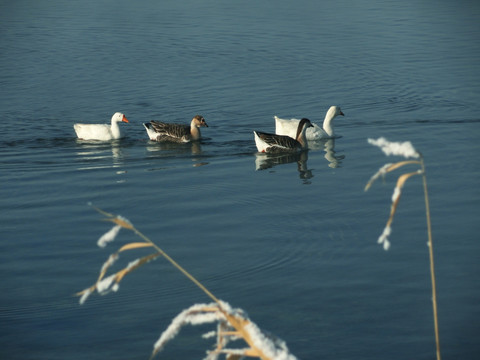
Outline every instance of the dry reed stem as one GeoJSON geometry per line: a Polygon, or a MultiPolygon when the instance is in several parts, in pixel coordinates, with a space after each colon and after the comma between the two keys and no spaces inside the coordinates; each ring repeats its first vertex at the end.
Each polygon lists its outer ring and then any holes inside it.
{"type": "Polygon", "coordinates": [[[434,326],[436,345],[436,350],[437,360],[441,360],[440,343],[439,335],[438,314],[437,306],[436,287],[435,269],[434,265],[433,242],[433,238],[432,234],[431,221],[429,201],[427,184],[425,166],[422,155],[421,157],[421,163],[423,183],[426,212],[426,215],[428,238],[429,257],[430,263],[430,269],[432,289],[432,301],[434,320],[434,326]]]}
{"type": "Polygon", "coordinates": [[[406,161],[402,161],[392,164],[390,163],[386,164],[375,173],[367,183],[364,189],[364,191],[366,191],[370,188],[373,183],[379,176],[384,175],[389,172],[393,171],[403,166],[411,164],[420,164],[420,162],[415,160],[408,160],[406,161]]]}
{"type": "Polygon", "coordinates": [[[210,356],[213,355],[225,354],[229,358],[237,356],[248,357],[256,357],[265,360],[272,360],[278,358],[294,360],[296,358],[288,353],[286,346],[279,345],[269,340],[265,341],[266,337],[260,331],[256,325],[243,315],[243,312],[231,308],[228,304],[221,302],[220,304],[210,305],[195,305],[179,314],[161,336],[154,346],[154,350],[151,355],[151,360],[160,352],[169,340],[175,336],[182,326],[189,323],[194,325],[209,322],[218,321],[217,338],[217,344],[216,349],[208,352],[210,356]],[[248,348],[227,348],[229,341],[243,339],[247,344],[248,348]],[[217,316],[206,316],[207,313],[213,313],[217,316]]]}
{"type": "Polygon", "coordinates": [[[410,160],[398,162],[394,164],[386,164],[372,176],[365,187],[366,192],[372,184],[379,176],[395,170],[405,165],[414,164],[420,165],[421,169],[413,172],[403,174],[398,178],[392,199],[390,215],[383,233],[379,238],[379,242],[385,242],[384,247],[387,250],[389,245],[387,237],[390,235],[390,229],[399,201],[401,194],[401,190],[408,179],[413,176],[418,175],[422,175],[426,213],[428,240],[430,270],[432,290],[432,301],[436,347],[436,356],[437,360],[441,360],[440,343],[439,335],[438,314],[436,291],[436,283],[434,263],[433,244],[430,210],[424,160],[422,155],[417,152],[419,160],[410,160]]]}
{"type": "MultiPolygon", "coordinates": [[[[124,277],[129,273],[135,270],[141,266],[156,258],[161,255],[158,253],[154,253],[141,258],[136,260],[134,265],[131,264],[112,275],[111,281],[118,285],[124,277]]],[[[100,283],[105,279],[105,275],[110,265],[106,264],[102,269],[98,278],[95,284],[88,288],[75,294],[77,296],[82,296],[88,293],[93,293],[96,289],[99,293],[103,293],[103,291],[99,291],[100,283]]]]}
{"type": "Polygon", "coordinates": [[[389,227],[393,221],[394,216],[400,199],[401,194],[401,190],[408,179],[413,176],[421,174],[417,171],[414,172],[408,173],[407,173],[400,176],[397,181],[391,207],[390,216],[387,222],[386,227],[389,227]]]}
{"type": "Polygon", "coordinates": [[[256,347],[253,340],[250,335],[248,331],[245,330],[245,327],[250,324],[250,321],[243,318],[237,316],[233,316],[226,313],[224,314],[228,321],[230,325],[236,329],[238,333],[245,341],[251,348],[244,354],[247,356],[254,357],[258,357],[264,360],[270,359],[260,349],[256,347]]]}
{"type": "MultiPolygon", "coordinates": [[[[254,357],[258,357],[263,360],[274,360],[263,352],[261,348],[255,344],[255,341],[246,327],[253,323],[248,320],[236,314],[231,314],[222,306],[222,302],[217,298],[202,284],[167,254],[151,240],[137,229],[126,219],[120,216],[116,216],[94,206],[95,210],[107,217],[104,220],[112,222],[119,226],[132,231],[146,242],[134,242],[126,244],[114,253],[110,255],[109,259],[103,265],[96,283],[90,287],[76,294],[78,296],[82,296],[81,303],[92,293],[96,290],[100,293],[99,288],[103,281],[110,280],[106,288],[108,289],[111,283],[119,284],[126,275],[161,255],[196,285],[208,296],[216,303],[217,307],[206,307],[201,310],[208,312],[220,312],[226,320],[230,326],[236,330],[235,332],[223,332],[218,334],[219,338],[227,336],[237,336],[241,338],[248,344],[250,348],[244,350],[243,356],[254,357]],[[132,250],[149,247],[154,248],[157,252],[143,257],[131,263],[126,267],[107,278],[105,276],[108,270],[118,257],[119,253],[125,251],[132,250]]],[[[229,355],[227,359],[233,359],[237,357],[236,350],[230,350],[226,349],[219,343],[216,350],[229,355]]],[[[151,355],[152,359],[156,354],[155,350],[151,355]]]]}

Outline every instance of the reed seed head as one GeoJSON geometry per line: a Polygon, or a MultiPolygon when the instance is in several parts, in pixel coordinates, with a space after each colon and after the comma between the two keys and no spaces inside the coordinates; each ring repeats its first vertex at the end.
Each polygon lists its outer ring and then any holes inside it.
{"type": "Polygon", "coordinates": [[[402,142],[389,142],[386,138],[382,137],[375,140],[370,138],[367,140],[371,144],[379,147],[387,156],[392,155],[402,156],[406,158],[419,158],[420,155],[409,141],[401,143],[402,142]]]}

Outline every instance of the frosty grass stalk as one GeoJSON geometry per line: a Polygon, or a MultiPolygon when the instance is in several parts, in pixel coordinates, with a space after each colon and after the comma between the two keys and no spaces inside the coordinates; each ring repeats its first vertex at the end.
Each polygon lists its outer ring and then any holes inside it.
{"type": "Polygon", "coordinates": [[[400,199],[402,187],[409,178],[416,175],[422,175],[426,211],[426,215],[428,239],[427,245],[429,250],[430,270],[432,289],[432,300],[437,360],[441,360],[438,320],[434,260],[430,210],[424,160],[422,155],[416,151],[412,144],[408,141],[403,143],[395,142],[391,142],[382,137],[378,139],[368,139],[369,143],[379,147],[387,156],[391,155],[400,156],[407,158],[414,158],[420,160],[413,160],[401,161],[393,164],[389,163],[381,167],[371,178],[365,188],[365,192],[369,189],[371,185],[378,177],[383,176],[392,171],[406,165],[415,164],[421,166],[418,170],[413,172],[402,174],[398,179],[392,197],[392,202],[390,216],[382,233],[378,239],[378,243],[383,244],[384,250],[388,250],[390,246],[389,236],[391,235],[391,226],[396,209],[400,199]]]}
{"type": "Polygon", "coordinates": [[[217,331],[208,333],[208,337],[217,336],[216,349],[207,351],[208,355],[206,359],[216,360],[220,354],[224,354],[228,358],[239,358],[244,356],[255,357],[265,360],[296,360],[295,356],[290,354],[285,342],[272,336],[265,336],[261,330],[251,321],[242,309],[232,309],[229,304],[216,298],[209,290],[147,237],[135,228],[129,220],[121,216],[110,214],[100,209],[94,208],[99,212],[106,216],[106,220],[115,224],[111,229],[99,238],[97,245],[103,248],[116,239],[121,227],[132,231],[144,241],[125,244],[110,256],[102,266],[97,281],[90,287],[76,294],[80,297],[80,304],[84,303],[95,291],[101,295],[118,291],[120,282],[124,276],[143,265],[156,258],[162,256],[196,285],[209,297],[215,302],[211,304],[197,304],[181,312],[172,322],[155,343],[151,358],[160,352],[169,340],[176,336],[182,326],[188,324],[195,325],[214,322],[218,322],[217,331]],[[119,254],[125,251],[152,247],[156,252],[130,262],[125,268],[109,276],[105,276],[108,270],[119,258],[119,254]],[[243,348],[227,348],[228,341],[243,339],[249,347],[243,348]]]}

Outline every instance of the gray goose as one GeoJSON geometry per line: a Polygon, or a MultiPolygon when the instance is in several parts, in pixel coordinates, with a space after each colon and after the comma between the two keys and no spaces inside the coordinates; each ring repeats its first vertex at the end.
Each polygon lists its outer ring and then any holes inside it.
{"type": "Polygon", "coordinates": [[[288,136],[254,131],[254,134],[256,146],[259,152],[265,152],[269,153],[274,152],[294,152],[304,150],[308,148],[306,137],[305,135],[306,129],[313,126],[308,118],[302,118],[298,124],[295,138],[290,137],[288,136]]]}
{"type": "Polygon", "coordinates": [[[208,127],[203,116],[199,115],[195,115],[192,120],[190,126],[181,124],[167,123],[152,120],[148,123],[143,124],[146,130],[150,140],[161,142],[166,141],[184,143],[201,139],[200,127],[208,127]]]}

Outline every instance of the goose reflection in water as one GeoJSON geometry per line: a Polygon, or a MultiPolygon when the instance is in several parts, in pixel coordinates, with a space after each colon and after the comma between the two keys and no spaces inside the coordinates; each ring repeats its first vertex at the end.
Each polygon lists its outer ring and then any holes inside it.
{"type": "Polygon", "coordinates": [[[341,166],[342,161],[345,157],[345,155],[336,155],[335,146],[335,139],[328,139],[324,140],[309,141],[308,143],[309,149],[314,150],[323,150],[325,153],[324,157],[328,162],[328,166],[331,168],[337,168],[341,166]]]}
{"type": "Polygon", "coordinates": [[[278,165],[296,162],[298,167],[299,177],[304,180],[309,180],[314,176],[311,169],[310,171],[307,165],[308,155],[308,151],[322,150],[325,154],[324,157],[327,161],[330,168],[337,168],[341,166],[342,161],[345,157],[345,155],[337,155],[335,149],[335,139],[326,139],[322,140],[308,141],[309,150],[304,151],[297,153],[283,153],[279,154],[269,153],[256,153],[256,161],[255,159],[256,170],[265,170],[274,167],[278,165]]]}
{"type": "Polygon", "coordinates": [[[108,168],[110,167],[115,168],[119,167],[123,164],[124,156],[122,149],[120,140],[115,140],[107,142],[102,142],[94,140],[83,140],[77,139],[76,142],[81,148],[75,154],[80,157],[83,162],[87,162],[90,164],[78,168],[78,170],[84,170],[100,168],[108,168]],[[105,165],[102,161],[106,159],[112,159],[112,165],[105,165]],[[96,164],[101,163],[100,166],[96,164]]]}
{"type": "Polygon", "coordinates": [[[202,151],[201,143],[198,141],[194,141],[186,143],[164,142],[157,142],[149,141],[146,148],[153,155],[157,155],[160,157],[176,156],[189,155],[193,155],[192,160],[196,163],[192,166],[196,167],[206,165],[210,163],[206,162],[203,162],[201,156],[203,152],[202,151]]]}
{"type": "Polygon", "coordinates": [[[255,159],[256,170],[265,170],[283,164],[292,163],[296,162],[300,178],[304,180],[310,180],[313,176],[312,172],[308,169],[307,165],[308,155],[308,151],[303,151],[296,153],[284,153],[280,154],[270,153],[256,153],[256,161],[255,159]]]}

